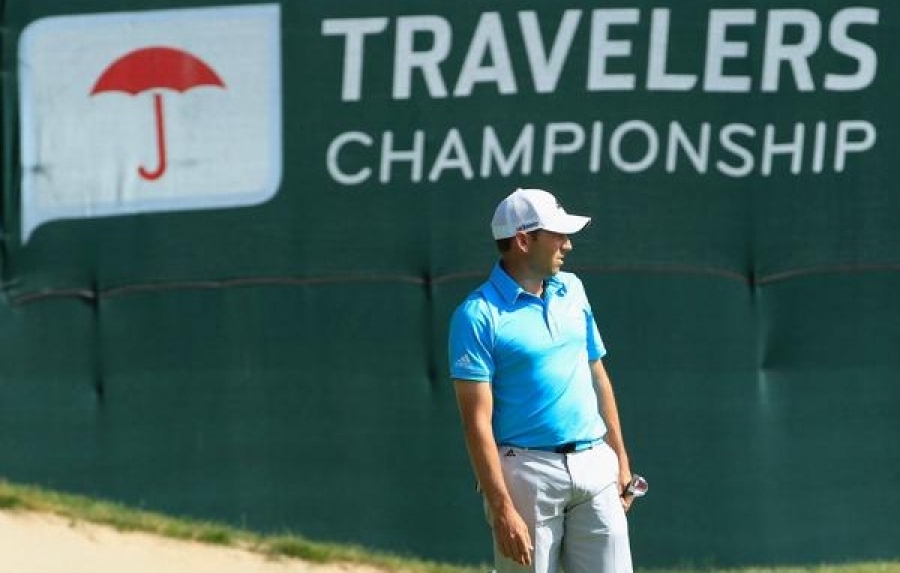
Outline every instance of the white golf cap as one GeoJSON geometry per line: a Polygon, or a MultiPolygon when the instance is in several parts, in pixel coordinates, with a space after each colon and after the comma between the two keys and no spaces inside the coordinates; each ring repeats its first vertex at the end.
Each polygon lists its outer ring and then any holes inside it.
{"type": "Polygon", "coordinates": [[[502,239],[511,237],[521,231],[527,232],[539,229],[565,234],[572,234],[581,230],[591,221],[590,217],[568,214],[551,193],[538,189],[518,189],[499,203],[492,220],[491,225],[494,239],[502,239]]]}

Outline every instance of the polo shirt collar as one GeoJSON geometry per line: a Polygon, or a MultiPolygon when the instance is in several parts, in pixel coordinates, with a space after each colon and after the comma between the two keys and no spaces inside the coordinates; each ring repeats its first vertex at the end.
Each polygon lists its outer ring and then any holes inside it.
{"type": "MultiPolygon", "coordinates": [[[[520,295],[527,292],[506,272],[498,261],[494,266],[491,272],[489,279],[491,283],[501,295],[506,302],[510,305],[514,304],[520,295]]],[[[565,295],[566,291],[565,285],[557,276],[552,276],[544,280],[544,285],[545,291],[549,294],[557,294],[561,296],[565,295]]]]}

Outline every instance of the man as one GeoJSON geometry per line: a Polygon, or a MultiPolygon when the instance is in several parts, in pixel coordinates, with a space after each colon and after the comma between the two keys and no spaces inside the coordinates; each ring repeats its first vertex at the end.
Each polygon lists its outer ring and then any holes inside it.
{"type": "Polygon", "coordinates": [[[559,271],[572,246],[569,236],[585,228],[591,218],[568,214],[550,193],[536,189],[518,189],[499,204],[492,220],[492,231],[502,257],[486,280],[456,309],[450,324],[449,359],[469,455],[485,500],[485,510],[493,531],[496,572],[556,572],[560,564],[567,573],[632,573],[632,564],[625,513],[633,499],[625,490],[632,477],[612,387],[601,360],[605,353],[582,283],[574,274],[559,271]]]}

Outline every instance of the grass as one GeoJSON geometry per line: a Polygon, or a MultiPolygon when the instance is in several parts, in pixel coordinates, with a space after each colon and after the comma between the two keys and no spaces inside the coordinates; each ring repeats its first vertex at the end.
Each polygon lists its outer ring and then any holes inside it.
{"type": "Polygon", "coordinates": [[[645,570],[644,573],[685,573],[691,571],[695,571],[703,573],[900,573],[900,560],[891,562],[873,562],[838,564],[829,564],[802,566],[758,567],[728,568],[712,568],[706,567],[694,568],[688,567],[676,569],[665,569],[645,570]]]}
{"type": "Polygon", "coordinates": [[[142,532],[174,539],[246,549],[273,558],[292,558],[317,563],[334,563],[363,564],[387,571],[414,573],[484,573],[489,567],[470,567],[453,565],[400,556],[356,546],[315,542],[294,534],[264,535],[218,523],[173,517],[157,513],[131,508],[121,504],[53,491],[33,486],[16,484],[0,479],[0,511],[15,511],[48,513],[72,520],[107,526],[123,532],[142,532]]]}
{"type": "MultiPolygon", "coordinates": [[[[363,564],[387,571],[411,573],[484,573],[492,568],[486,564],[478,567],[453,565],[399,556],[351,545],[343,545],[314,542],[297,535],[262,535],[230,526],[211,522],[178,518],[128,507],[121,504],[52,491],[37,487],[10,483],[0,478],[0,511],[18,511],[50,513],[75,521],[82,521],[111,527],[121,531],[143,532],[180,540],[194,541],[208,544],[242,548],[274,558],[293,558],[316,563],[332,563],[363,564]]],[[[670,569],[639,569],[643,573],[688,573],[696,571],[703,573],[900,573],[900,561],[797,567],[759,567],[735,568],[696,567],[687,566],[670,569]]]]}

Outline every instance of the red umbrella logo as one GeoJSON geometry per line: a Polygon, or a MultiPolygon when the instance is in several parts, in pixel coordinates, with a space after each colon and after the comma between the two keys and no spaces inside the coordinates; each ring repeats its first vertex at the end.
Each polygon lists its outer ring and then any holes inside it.
{"type": "Polygon", "coordinates": [[[167,168],[163,99],[160,89],[170,89],[183,93],[192,88],[205,85],[225,88],[225,85],[213,69],[200,59],[190,53],[170,47],[148,47],[133,51],[119,58],[105,69],[95,84],[90,95],[94,95],[102,92],[119,91],[134,95],[153,90],[154,110],[155,114],[158,158],[157,165],[152,171],[140,165],[138,171],[141,177],[150,181],[160,178],[167,168]]]}

